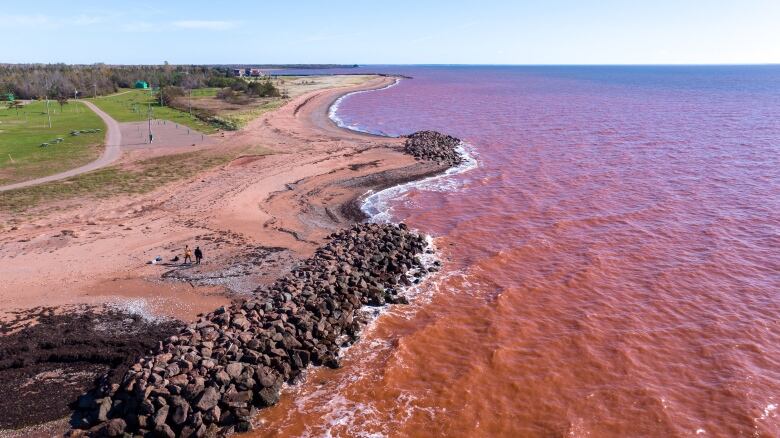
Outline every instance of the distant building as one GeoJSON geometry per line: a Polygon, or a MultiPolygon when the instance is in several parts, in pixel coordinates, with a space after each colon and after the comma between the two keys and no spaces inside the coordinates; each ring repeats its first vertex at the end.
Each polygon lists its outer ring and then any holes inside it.
{"type": "Polygon", "coordinates": [[[149,88],[149,84],[145,81],[139,80],[135,82],[134,88],[139,89],[147,89],[149,88]]]}
{"type": "Polygon", "coordinates": [[[263,77],[264,74],[261,69],[255,68],[234,68],[232,71],[233,76],[238,77],[263,77]]]}

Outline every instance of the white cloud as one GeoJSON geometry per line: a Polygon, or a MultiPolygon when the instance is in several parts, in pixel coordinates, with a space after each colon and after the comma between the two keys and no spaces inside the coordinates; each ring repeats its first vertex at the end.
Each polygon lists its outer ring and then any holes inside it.
{"type": "Polygon", "coordinates": [[[216,30],[228,30],[237,27],[238,23],[231,21],[209,20],[182,20],[173,22],[172,25],[177,28],[184,29],[216,30]]]}

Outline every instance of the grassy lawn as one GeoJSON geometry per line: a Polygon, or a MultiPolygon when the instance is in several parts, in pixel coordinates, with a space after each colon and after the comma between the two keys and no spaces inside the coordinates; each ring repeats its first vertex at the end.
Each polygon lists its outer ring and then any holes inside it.
{"type": "Polygon", "coordinates": [[[260,98],[262,99],[257,99],[251,104],[237,110],[227,110],[220,112],[219,116],[224,119],[229,121],[239,128],[243,127],[251,121],[267,112],[274,110],[282,106],[287,101],[281,98],[260,98]]]}
{"type": "Polygon", "coordinates": [[[197,151],[151,158],[133,163],[129,166],[117,165],[94,171],[60,181],[4,192],[0,198],[0,211],[20,213],[50,201],[60,201],[78,198],[88,199],[112,197],[118,195],[146,193],[168,183],[189,178],[208,169],[224,164],[241,155],[266,155],[272,152],[261,146],[252,146],[244,149],[227,152],[197,151]]]}
{"type": "Polygon", "coordinates": [[[61,109],[57,101],[50,101],[52,128],[48,127],[45,102],[35,101],[17,110],[8,109],[6,105],[0,103],[0,185],[27,180],[60,172],[85,164],[97,158],[101,151],[106,128],[101,119],[84,105],[78,102],[70,102],[61,109]],[[70,131],[100,129],[99,132],[85,133],[75,136],[71,135],[70,131]],[[41,147],[42,143],[50,143],[45,147],[41,147]],[[57,143],[59,137],[62,141],[57,143]]]}
{"type": "MultiPolygon", "coordinates": [[[[189,127],[203,133],[210,134],[216,132],[217,128],[192,116],[186,112],[164,106],[160,107],[157,93],[151,95],[149,90],[122,90],[117,94],[90,99],[88,99],[119,122],[135,122],[147,120],[149,106],[151,102],[152,118],[169,120],[189,127]]],[[[204,92],[212,92],[216,95],[216,89],[204,89],[204,92]]]]}
{"type": "Polygon", "coordinates": [[[220,88],[211,87],[209,88],[193,89],[191,94],[193,98],[204,97],[215,97],[220,88]]]}

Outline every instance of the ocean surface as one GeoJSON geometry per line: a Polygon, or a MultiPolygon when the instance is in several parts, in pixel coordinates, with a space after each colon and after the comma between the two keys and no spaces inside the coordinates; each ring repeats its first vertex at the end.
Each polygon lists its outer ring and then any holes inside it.
{"type": "Polygon", "coordinates": [[[402,221],[433,237],[445,269],[413,292],[412,305],[387,308],[367,329],[362,340],[346,352],[343,369],[311,371],[303,384],[288,389],[279,405],[265,412],[256,436],[413,437],[780,437],[780,82],[780,66],[660,67],[374,67],[349,72],[377,71],[412,76],[385,90],[351,95],[340,102],[334,114],[346,127],[395,136],[431,128],[462,138],[475,162],[455,174],[374,196],[364,207],[380,220],[402,221]]]}

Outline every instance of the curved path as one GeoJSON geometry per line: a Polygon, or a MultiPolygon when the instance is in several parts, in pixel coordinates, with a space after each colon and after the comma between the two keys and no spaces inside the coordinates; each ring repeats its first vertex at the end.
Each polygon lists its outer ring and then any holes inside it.
{"type": "Polygon", "coordinates": [[[107,128],[105,140],[105,148],[102,154],[98,159],[83,166],[52,175],[12,184],[0,186],[0,192],[22,188],[64,179],[94,170],[101,168],[116,161],[120,157],[121,153],[120,147],[122,138],[119,123],[92,103],[87,101],[81,101],[100,117],[105,123],[107,128]]]}

